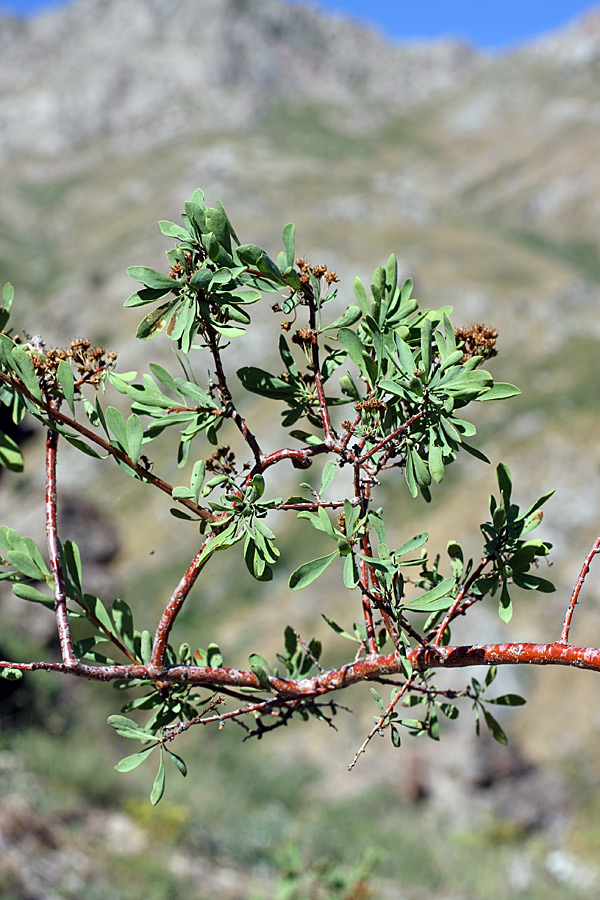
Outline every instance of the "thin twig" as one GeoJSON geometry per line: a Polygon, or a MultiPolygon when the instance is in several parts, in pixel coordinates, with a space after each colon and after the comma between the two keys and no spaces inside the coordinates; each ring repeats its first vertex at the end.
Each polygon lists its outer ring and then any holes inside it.
{"type": "MultiPolygon", "coordinates": [[[[332,426],[326,399],[320,366],[319,351],[319,344],[316,337],[311,345],[311,365],[315,378],[315,383],[319,405],[319,410],[322,422],[325,439],[325,442],[330,450],[334,448],[340,449],[338,443],[336,434],[332,426]]],[[[307,294],[309,309],[309,326],[315,336],[317,332],[317,323],[316,319],[317,307],[317,300],[310,290],[307,294]]]]}
{"type": "Polygon", "coordinates": [[[400,689],[378,721],[371,730],[365,740],[356,753],[352,761],[348,767],[349,771],[353,769],[357,762],[360,756],[366,749],[368,745],[376,734],[381,732],[386,723],[389,722],[389,718],[399,700],[406,694],[417,676],[416,674],[413,674],[400,689]]]}
{"type": "Polygon", "coordinates": [[[398,428],[396,429],[388,435],[366,453],[361,456],[359,462],[362,464],[368,460],[373,455],[392,440],[407,430],[411,424],[422,417],[425,411],[421,410],[410,418],[398,428]]]}
{"type": "Polygon", "coordinates": [[[600,550],[600,536],[598,536],[585,560],[574,588],[572,594],[566,614],[561,635],[561,641],[568,643],[570,627],[576,604],[577,604],[580,592],[590,568],[593,558],[600,550]]]}
{"type": "Polygon", "coordinates": [[[475,581],[479,579],[485,567],[491,560],[485,556],[462,587],[436,632],[433,645],[439,647],[444,634],[449,625],[457,615],[461,612],[460,608],[465,596],[473,585],[475,581]]]}
{"type": "Polygon", "coordinates": [[[309,647],[302,638],[298,631],[293,630],[298,642],[302,647],[307,656],[311,659],[316,668],[322,673],[326,670],[323,667],[313,654],[309,647]]]}
{"type": "Polygon", "coordinates": [[[175,622],[176,618],[199,575],[209,558],[208,556],[204,563],[199,565],[200,559],[207,545],[214,536],[211,532],[206,538],[182,577],[171,597],[162,615],[156,630],[151,659],[151,664],[160,667],[164,665],[166,658],[166,651],[169,636],[175,622]]]}
{"type": "Polygon", "coordinates": [[[67,666],[77,665],[78,661],[74,652],[67,611],[65,582],[61,559],[57,529],[57,493],[56,474],[58,433],[50,429],[47,433],[46,444],[46,486],[45,490],[46,512],[46,527],[47,543],[50,565],[54,580],[54,602],[57,627],[63,663],[67,666]]]}
{"type": "Polygon", "coordinates": [[[225,415],[232,419],[248,445],[254,457],[256,465],[260,464],[263,454],[255,435],[248,426],[245,420],[235,406],[227,381],[220,354],[218,339],[213,327],[208,321],[204,325],[208,349],[213,357],[218,383],[218,391],[225,407],[225,415]]]}

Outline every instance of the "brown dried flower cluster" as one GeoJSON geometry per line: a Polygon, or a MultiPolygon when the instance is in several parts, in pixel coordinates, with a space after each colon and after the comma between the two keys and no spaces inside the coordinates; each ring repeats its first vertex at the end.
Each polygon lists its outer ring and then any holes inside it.
{"type": "Polygon", "coordinates": [[[309,328],[302,328],[296,331],[292,337],[292,342],[304,348],[317,343],[317,333],[309,328]]]}
{"type": "Polygon", "coordinates": [[[483,324],[475,324],[468,327],[455,329],[455,336],[458,348],[463,350],[462,363],[474,356],[482,356],[485,360],[497,355],[495,344],[498,337],[498,332],[494,329],[483,324]]]}
{"type": "Polygon", "coordinates": [[[58,367],[61,361],[71,362],[75,373],[80,376],[75,387],[85,384],[99,385],[106,370],[114,364],[117,358],[117,354],[102,347],[93,347],[90,340],[80,338],[71,342],[69,349],[51,348],[45,352],[42,340],[37,337],[29,340],[29,346],[33,351],[30,356],[42,388],[47,392],[51,392],[57,387],[57,375],[58,367]]]}
{"type": "Polygon", "coordinates": [[[354,409],[358,412],[362,410],[370,410],[387,409],[387,404],[379,398],[373,397],[359,402],[354,405],[354,409]]]}
{"type": "Polygon", "coordinates": [[[328,285],[339,281],[335,271],[329,272],[325,264],[320,264],[312,267],[304,258],[300,257],[296,259],[296,265],[300,272],[300,282],[303,284],[308,284],[310,279],[309,273],[311,272],[318,279],[324,277],[328,285]]]}
{"type": "Polygon", "coordinates": [[[220,474],[230,475],[235,474],[235,455],[229,445],[223,445],[217,449],[213,455],[206,461],[206,470],[220,474]]]}
{"type": "Polygon", "coordinates": [[[191,253],[188,252],[184,253],[185,262],[185,266],[179,261],[175,262],[171,267],[168,273],[168,277],[175,280],[178,280],[187,275],[186,282],[189,284],[195,268],[193,258],[191,253]]]}

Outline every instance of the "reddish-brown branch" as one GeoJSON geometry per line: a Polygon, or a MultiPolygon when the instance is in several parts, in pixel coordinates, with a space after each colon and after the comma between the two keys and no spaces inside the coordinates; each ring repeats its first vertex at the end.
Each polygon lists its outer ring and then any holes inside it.
{"type": "Polygon", "coordinates": [[[434,646],[439,646],[446,629],[456,616],[460,614],[465,596],[473,585],[480,577],[485,567],[490,561],[488,557],[484,557],[480,563],[462,587],[443,620],[438,628],[433,642],[434,646]]]}
{"type": "MultiPolygon", "coordinates": [[[[360,571],[361,593],[362,606],[366,632],[368,651],[372,654],[377,652],[377,644],[372,614],[371,601],[369,594],[369,573],[377,585],[375,574],[362,557],[359,565],[360,571]]],[[[369,499],[369,487],[361,482],[361,466],[355,462],[354,469],[354,499],[360,504],[362,516],[367,513],[369,499]]],[[[362,535],[360,543],[363,555],[367,557],[373,556],[367,532],[362,535]]]]}
{"type": "MultiPolygon", "coordinates": [[[[437,647],[418,647],[408,651],[407,658],[415,671],[488,665],[553,665],[568,666],[600,672],[600,648],[577,647],[560,642],[550,644],[514,643],[437,647]]],[[[72,666],[61,663],[32,662],[28,663],[0,661],[0,668],[11,668],[23,671],[55,671],[97,681],[127,680],[158,681],[174,684],[188,684],[217,689],[221,686],[226,687],[264,689],[255,675],[249,671],[219,667],[130,665],[90,666],[80,662],[72,666]]],[[[315,697],[345,688],[358,683],[403,673],[402,660],[397,653],[383,655],[371,654],[341,667],[302,680],[270,677],[271,690],[285,699],[315,697]]]]}
{"type": "MultiPolygon", "coordinates": [[[[387,632],[396,650],[400,653],[400,636],[388,604],[383,598],[383,594],[376,571],[372,567],[365,563],[366,569],[362,568],[363,559],[361,562],[361,571],[363,590],[363,608],[364,610],[365,597],[375,606],[382,618],[387,632]],[[373,591],[368,590],[366,578],[366,571],[369,573],[373,591]]],[[[362,547],[364,555],[373,558],[373,550],[367,534],[362,537],[362,547]]],[[[370,621],[374,631],[371,608],[369,604],[370,621]]],[[[376,640],[375,645],[371,652],[377,652],[376,640]]]]}
{"type": "Polygon", "coordinates": [[[575,607],[578,601],[579,594],[589,571],[593,558],[600,550],[600,536],[598,536],[584,562],[572,594],[565,618],[561,635],[561,640],[568,643],[570,629],[575,607]]]}
{"type": "Polygon", "coordinates": [[[225,415],[233,421],[251,450],[256,464],[260,464],[263,454],[255,436],[248,426],[245,420],[236,408],[230,391],[227,382],[221,359],[217,335],[212,326],[209,322],[204,322],[205,332],[208,347],[213,358],[218,382],[218,391],[225,407],[225,415]]]}
{"type": "Polygon", "coordinates": [[[359,461],[361,464],[365,462],[383,447],[408,429],[411,424],[422,417],[425,411],[421,410],[408,419],[405,423],[388,435],[366,453],[362,455],[359,461]]]}
{"type": "MultiPolygon", "coordinates": [[[[0,372],[0,382],[6,383],[25,397],[33,404],[48,415],[49,419],[54,419],[71,428],[90,441],[103,449],[107,454],[124,463],[135,471],[142,478],[170,496],[172,496],[173,486],[150,472],[144,466],[135,464],[125,453],[74,419],[62,413],[58,410],[53,410],[49,404],[34,397],[20,381],[0,372]]],[[[176,501],[201,518],[210,522],[217,522],[219,517],[210,511],[199,506],[189,499],[180,499],[176,501]]]]}
{"type": "Polygon", "coordinates": [[[311,445],[300,449],[284,448],[262,457],[259,463],[254,468],[250,476],[258,472],[263,472],[267,469],[285,459],[290,459],[295,467],[302,469],[309,468],[312,463],[312,457],[323,453],[330,452],[330,448],[325,444],[320,444],[316,445],[311,445]]]}
{"type": "MultiPolygon", "coordinates": [[[[315,339],[311,346],[311,367],[314,374],[320,413],[324,432],[325,442],[330,450],[335,446],[338,447],[337,437],[332,426],[326,399],[321,371],[320,369],[319,346],[318,340],[315,339]]],[[[316,319],[317,301],[312,294],[308,297],[309,303],[309,325],[314,334],[316,334],[317,326],[316,319]]]]}
{"type": "Polygon", "coordinates": [[[78,663],[74,653],[67,612],[65,583],[60,554],[57,526],[57,496],[56,473],[58,433],[49,429],[47,433],[46,444],[46,480],[45,495],[47,544],[51,571],[54,579],[54,606],[62,659],[64,664],[70,667],[78,663]]]}
{"type": "MultiPolygon", "coordinates": [[[[344,507],[344,501],[305,501],[307,502],[291,503],[281,503],[275,508],[278,510],[306,510],[313,511],[319,508],[325,508],[338,509],[344,507]]],[[[355,500],[350,501],[352,505],[357,505],[355,500]]]]}
{"type": "Polygon", "coordinates": [[[351,424],[344,435],[341,442],[341,447],[342,451],[346,449],[350,440],[354,435],[355,430],[361,422],[361,415],[359,414],[351,424]]]}
{"type": "Polygon", "coordinates": [[[209,541],[215,536],[211,533],[205,540],[178,584],[160,619],[155,635],[151,659],[151,665],[158,667],[164,666],[166,658],[166,651],[168,639],[176,618],[198,577],[209,557],[205,560],[205,564],[199,565],[200,559],[209,541]]]}

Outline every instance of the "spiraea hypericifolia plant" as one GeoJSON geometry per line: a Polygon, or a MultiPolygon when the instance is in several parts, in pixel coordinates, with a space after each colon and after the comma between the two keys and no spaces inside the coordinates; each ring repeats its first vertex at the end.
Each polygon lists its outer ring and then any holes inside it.
{"type": "MultiPolygon", "coordinates": [[[[572,665],[600,670],[600,649],[571,646],[569,632],[575,605],[600,538],[588,553],[567,609],[560,638],[553,644],[493,643],[455,647],[450,634],[454,622],[480,604],[495,604],[504,623],[511,619],[511,587],[544,592],[554,587],[538,574],[537,560],[549,554],[549,543],[531,538],[550,493],[523,510],[513,501],[510,471],[502,464],[497,468],[498,495],[491,498],[480,558],[467,560],[456,540],[448,541],[445,558],[427,552],[428,534],[395,534],[385,510],[419,495],[430,501],[447,468],[462,451],[486,459],[471,443],[476,430],[466,417],[471,403],[505,400],[520,392],[512,384],[496,383],[483,364],[495,354],[496,332],[483,324],[455,330],[448,308],[425,310],[412,295],[412,281],[399,282],[395,256],[375,271],[368,290],[355,278],[355,303],[339,308],[337,274],[296,256],[293,224],[283,228],[283,250],[275,261],[254,244],[241,244],[222,206],[207,208],[200,190],[185,205],[183,225],[160,221],[161,232],[176,242],[163,272],[137,265],[127,271],[140,286],[124,305],[149,309],[136,331],[142,341],[163,334],[175,350],[174,372],[151,361],[145,374],[119,372],[113,355],[81,339],[66,350],[46,349],[41,337],[21,339],[7,328],[14,289],[5,285],[0,313],[0,402],[10,409],[15,424],[28,415],[41,423],[46,432],[45,550],[6,524],[0,528],[0,578],[10,582],[17,599],[45,605],[56,617],[60,661],[0,661],[3,677],[17,678],[36,669],[118,684],[135,695],[108,723],[122,736],[141,742],[142,749],[116,764],[121,773],[154,756],[160,760],[150,799],[158,803],[165,786],[165,760],[186,774],[186,765],[172,749],[176,737],[194,725],[234,721],[258,737],[293,720],[331,722],[338,709],[337,695],[350,685],[368,682],[377,706],[375,724],[354,756],[353,765],[376,733],[387,730],[395,747],[404,733],[439,738],[439,716],[457,718],[461,702],[471,706],[499,742],[507,739],[489,707],[524,703],[516,694],[487,697],[499,664],[527,663],[572,665]],[[60,538],[57,527],[57,453],[65,441],[99,461],[111,459],[128,475],[164,493],[172,505],[174,542],[178,527],[197,534],[195,551],[157,622],[142,622],[121,597],[108,602],[85,591],[85,573],[77,544],[60,538]],[[292,622],[285,630],[281,651],[270,662],[252,648],[247,661],[224,661],[216,639],[201,650],[192,639],[177,648],[170,643],[172,629],[195,583],[223,565],[226,553],[242,555],[250,577],[269,582],[278,563],[277,531],[284,516],[297,518],[296,530],[316,529],[324,552],[287,573],[290,591],[318,590],[315,581],[328,569],[338,571],[339,590],[348,592],[347,615],[341,624],[332,619],[327,597],[319,594],[323,617],[331,629],[331,647],[301,635],[292,622]],[[242,360],[252,305],[269,301],[277,319],[279,374],[249,364],[230,368],[228,359],[242,360]],[[265,447],[274,437],[257,434],[241,401],[245,390],[282,411],[279,450],[265,447]],[[474,678],[460,691],[435,686],[435,670],[484,664],[490,666],[483,684],[474,678]],[[187,483],[174,486],[161,478],[151,461],[154,441],[169,442],[187,483]],[[295,494],[276,497],[276,469],[291,464],[299,474],[295,494]],[[228,443],[233,430],[239,432],[246,454],[239,462],[228,443]],[[346,642],[350,652],[341,666],[328,661],[346,642]],[[119,393],[117,406],[105,401],[111,390],[119,393]],[[78,637],[73,640],[71,626],[76,616],[78,637]],[[209,372],[202,383],[192,373],[209,372]]],[[[24,467],[19,445],[8,435],[0,433],[0,464],[18,475],[24,467]]]]}

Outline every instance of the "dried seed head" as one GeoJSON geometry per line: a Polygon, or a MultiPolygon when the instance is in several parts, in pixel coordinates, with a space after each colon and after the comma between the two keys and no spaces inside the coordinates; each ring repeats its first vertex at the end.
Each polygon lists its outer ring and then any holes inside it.
{"type": "Polygon", "coordinates": [[[498,354],[495,348],[496,341],[498,337],[498,333],[495,329],[482,324],[475,324],[468,327],[455,329],[455,337],[458,347],[463,350],[462,364],[474,356],[481,356],[485,359],[493,357],[498,354]]]}

